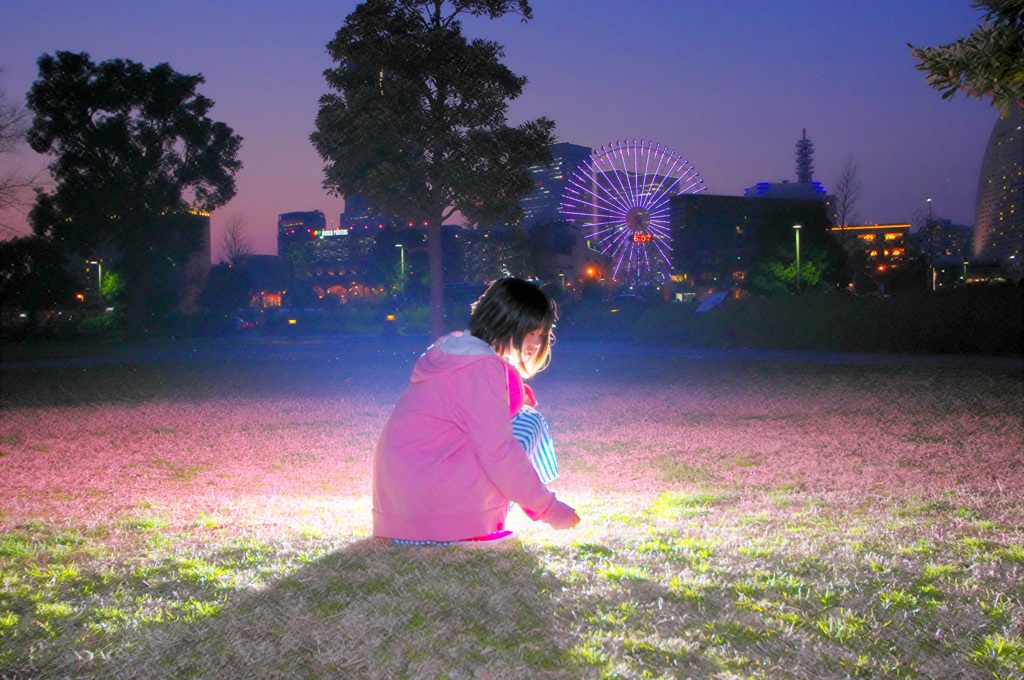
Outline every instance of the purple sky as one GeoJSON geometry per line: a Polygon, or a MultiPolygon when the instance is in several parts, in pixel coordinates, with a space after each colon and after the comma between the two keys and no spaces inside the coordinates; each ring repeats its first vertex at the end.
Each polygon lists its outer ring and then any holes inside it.
{"type": "MultiPolygon", "coordinates": [[[[555,120],[559,139],[593,147],[624,139],[653,140],[691,161],[714,194],[738,195],[758,181],[795,181],[795,144],[804,128],[815,147],[815,178],[831,191],[847,157],[859,164],[864,191],[857,210],[862,223],[909,221],[930,196],[935,216],[972,225],[978,170],[997,113],[987,103],[960,97],[944,102],[915,69],[906,44],[932,45],[950,42],[970,32],[981,18],[966,0],[784,0],[533,0],[534,20],[524,25],[514,16],[494,22],[466,21],[468,36],[493,38],[506,46],[505,64],[530,80],[523,96],[509,107],[512,124],[544,115],[555,120]]],[[[258,253],[276,253],[276,222],[279,212],[320,209],[336,224],[344,202],[322,190],[322,164],[309,142],[320,95],[327,91],[321,73],[332,64],[323,48],[356,4],[355,0],[284,2],[277,0],[178,0],[163,3],[120,0],[17,0],[0,4],[0,85],[10,98],[21,98],[36,77],[36,58],[60,50],[89,52],[94,61],[123,57],[151,66],[164,61],[182,73],[200,73],[207,79],[200,91],[217,102],[211,114],[244,137],[236,198],[212,216],[215,260],[223,224],[233,216],[244,220],[258,253]]],[[[44,163],[27,148],[18,161],[24,168],[39,167],[44,163]]]]}

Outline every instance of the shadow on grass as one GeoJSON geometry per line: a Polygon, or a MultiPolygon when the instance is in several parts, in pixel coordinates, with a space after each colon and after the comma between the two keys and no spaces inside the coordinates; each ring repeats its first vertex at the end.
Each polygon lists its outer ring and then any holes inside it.
{"type": "Polygon", "coordinates": [[[206,547],[182,544],[160,558],[158,532],[144,528],[141,560],[111,560],[112,571],[74,568],[88,553],[61,553],[60,546],[86,545],[87,536],[62,531],[33,552],[33,536],[0,544],[0,557],[23,565],[5,576],[0,602],[0,678],[354,678],[435,677],[491,678],[686,677],[972,677],[1019,678],[1024,668],[1018,591],[1021,554],[1016,523],[982,528],[986,513],[946,502],[906,505],[880,517],[859,516],[846,508],[808,507],[805,511],[741,522],[690,511],[712,504],[709,495],[680,495],[620,517],[639,529],[560,545],[529,542],[485,549],[401,548],[369,539],[348,543],[269,544],[251,539],[206,547]],[[887,517],[885,531],[865,531],[887,517]],[[930,533],[932,524],[943,526],[942,538],[930,533]]]}
{"type": "Polygon", "coordinates": [[[58,671],[80,677],[150,678],[155,677],[263,678],[504,677],[581,677],[587,670],[573,664],[569,651],[574,644],[556,625],[552,592],[561,588],[556,578],[544,575],[534,556],[518,545],[488,549],[436,548],[401,548],[368,538],[327,555],[260,590],[226,601],[221,611],[189,624],[148,624],[129,645],[130,649],[105,661],[77,662],[58,671]]]}

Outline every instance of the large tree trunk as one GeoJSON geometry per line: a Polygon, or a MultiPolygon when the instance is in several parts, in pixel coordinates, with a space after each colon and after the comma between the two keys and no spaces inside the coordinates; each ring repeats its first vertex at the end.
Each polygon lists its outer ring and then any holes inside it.
{"type": "Polygon", "coordinates": [[[440,338],[446,331],[446,326],[444,318],[444,302],[443,295],[444,279],[442,249],[442,242],[443,232],[440,218],[432,219],[428,229],[428,241],[427,245],[430,282],[430,303],[429,332],[432,339],[440,338]]]}

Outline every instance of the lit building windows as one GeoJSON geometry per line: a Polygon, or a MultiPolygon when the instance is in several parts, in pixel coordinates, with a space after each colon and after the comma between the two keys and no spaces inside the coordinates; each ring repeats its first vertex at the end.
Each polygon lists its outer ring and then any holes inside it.
{"type": "Polygon", "coordinates": [[[1007,259],[1019,250],[1019,245],[1024,239],[1024,219],[1016,208],[1024,196],[1024,185],[1019,181],[1024,155],[1024,139],[1019,132],[1021,124],[1021,108],[1011,106],[1007,116],[996,121],[987,145],[982,163],[979,189],[976,204],[974,254],[979,258],[1000,261],[1007,259]]]}

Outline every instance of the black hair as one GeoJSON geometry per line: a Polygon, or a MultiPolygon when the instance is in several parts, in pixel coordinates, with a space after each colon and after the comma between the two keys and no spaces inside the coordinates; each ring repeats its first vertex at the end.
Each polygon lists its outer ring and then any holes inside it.
{"type": "Polygon", "coordinates": [[[557,306],[554,300],[537,285],[528,281],[512,277],[495,280],[472,306],[472,313],[469,324],[470,333],[490,345],[500,354],[504,355],[510,350],[514,350],[521,355],[526,336],[538,330],[542,331],[542,345],[536,352],[517,367],[527,378],[544,369],[550,359],[550,347],[553,342],[552,330],[557,319],[557,306]]]}

